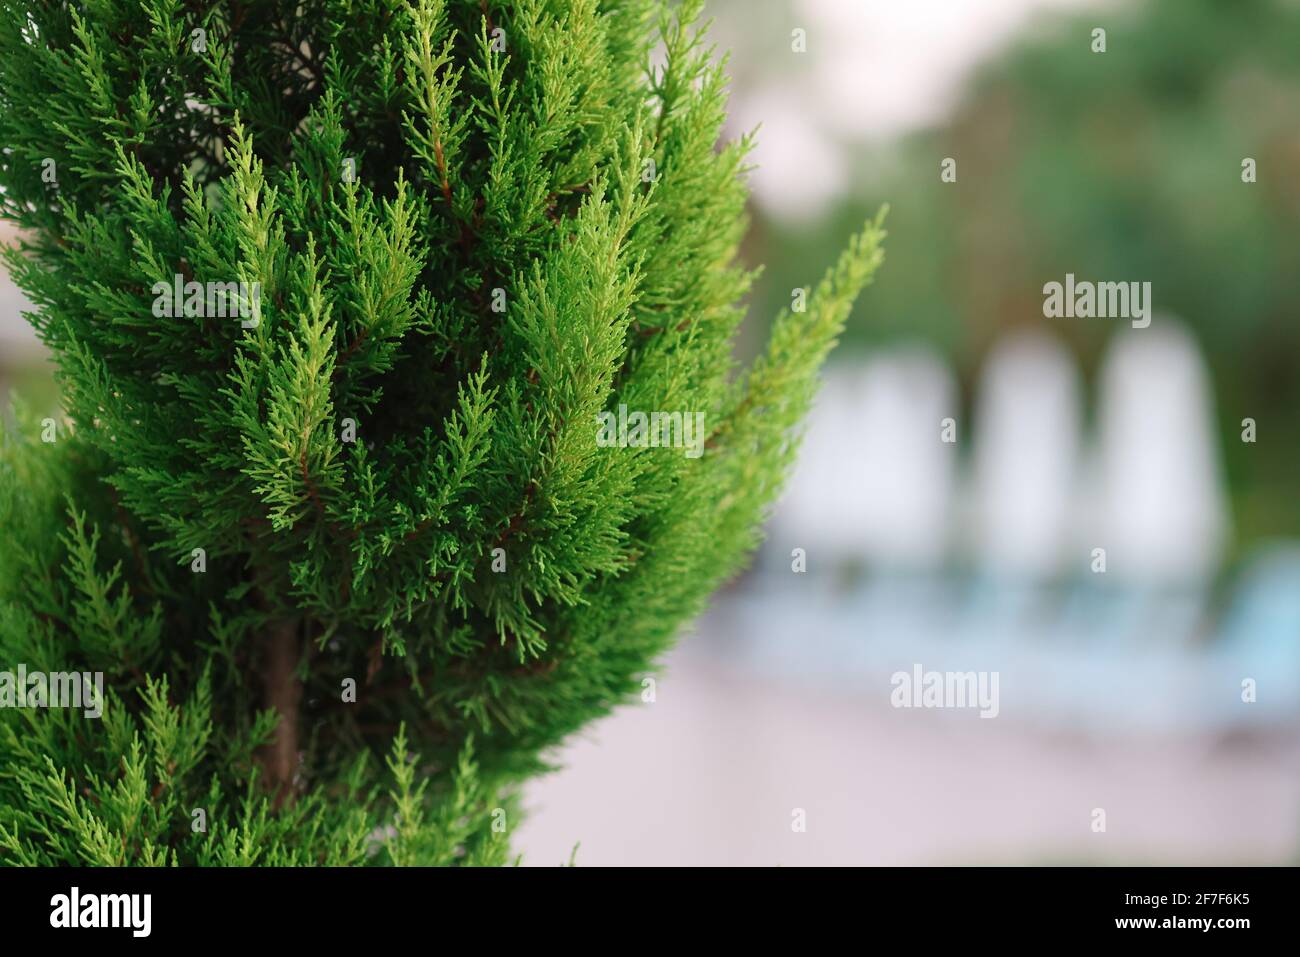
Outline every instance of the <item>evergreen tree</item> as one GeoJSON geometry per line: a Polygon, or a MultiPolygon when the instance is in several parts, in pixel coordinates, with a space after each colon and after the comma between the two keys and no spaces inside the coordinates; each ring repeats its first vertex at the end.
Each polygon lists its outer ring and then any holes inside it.
{"type": "Polygon", "coordinates": [[[669,10],[647,0],[323,0],[214,3],[144,0],[2,3],[0,17],[0,211],[24,231],[7,267],[37,307],[29,319],[56,359],[65,413],[55,421],[19,408],[0,457],[0,670],[0,858],[16,864],[488,864],[506,861],[518,783],[545,767],[546,748],[640,690],[646,672],[716,585],[741,567],[795,450],[796,428],[814,393],[817,370],[881,258],[879,221],[867,225],[801,308],[778,318],[763,356],[739,372],[730,351],[752,275],[736,262],[744,224],[746,140],[719,146],[726,82],[698,26],[699,0],[669,10]],[[102,717],[40,705],[38,681],[17,688],[16,669],[104,674],[102,717]]]}

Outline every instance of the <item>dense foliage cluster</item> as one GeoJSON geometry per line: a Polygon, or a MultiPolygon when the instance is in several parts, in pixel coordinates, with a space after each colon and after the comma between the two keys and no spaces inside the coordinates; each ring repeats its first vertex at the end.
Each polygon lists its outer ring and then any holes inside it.
{"type": "Polygon", "coordinates": [[[789,463],[820,365],[880,259],[878,220],[859,234],[800,311],[781,314],[761,359],[739,371],[730,355],[751,275],[735,259],[744,224],[746,141],[719,146],[725,76],[702,38],[697,1],[669,10],[647,0],[192,2],[161,0],[5,3],[0,14],[0,211],[23,229],[7,265],[37,307],[30,319],[57,362],[66,417],[50,422],[20,411],[0,456],[0,668],[104,673],[104,717],[53,707],[0,708],[0,863],[502,863],[517,812],[512,788],[544,766],[545,749],[634,693],[678,629],[744,560],[789,463]],[[695,417],[706,423],[698,458],[672,445],[597,443],[600,413],[623,408],[695,417]]]}

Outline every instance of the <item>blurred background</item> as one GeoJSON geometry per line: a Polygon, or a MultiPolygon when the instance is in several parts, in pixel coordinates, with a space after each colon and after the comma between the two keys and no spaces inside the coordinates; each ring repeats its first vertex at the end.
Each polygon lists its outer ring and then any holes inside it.
{"type": "MultiPolygon", "coordinates": [[[[825,380],[798,466],[752,569],[722,592],[658,672],[642,700],[599,723],[554,756],[558,771],[532,785],[516,845],[526,864],[553,866],[577,851],[579,865],[1088,864],[1296,863],[1300,852],[1300,103],[1300,1],[1275,0],[710,0],[713,40],[731,55],[733,136],[758,127],[748,261],[765,265],[740,350],[745,359],[760,349],[768,321],[833,260],[849,234],[888,201],[886,265],[859,303],[825,380]],[[1082,280],[1151,282],[1155,317],[1145,330],[1114,319],[1045,319],[1042,286],[1070,273],[1082,280]],[[890,676],[914,668],[998,673],[1000,712],[892,708],[890,676]],[[944,160],[955,160],[955,183],[940,180],[944,160]]],[[[39,406],[56,402],[45,361],[21,319],[18,293],[0,278],[0,384],[39,406]]]]}

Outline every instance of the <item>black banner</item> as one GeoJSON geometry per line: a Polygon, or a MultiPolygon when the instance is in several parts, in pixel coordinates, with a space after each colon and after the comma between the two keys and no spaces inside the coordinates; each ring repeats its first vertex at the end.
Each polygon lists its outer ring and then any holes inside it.
{"type": "Polygon", "coordinates": [[[627,934],[657,936],[670,929],[735,938],[766,934],[779,924],[798,934],[850,933],[853,940],[890,939],[899,932],[923,929],[925,943],[965,940],[981,943],[1130,937],[1147,945],[1203,939],[1224,945],[1283,934],[1291,924],[1293,872],[1288,869],[1210,868],[681,869],[578,869],[247,869],[96,870],[49,869],[0,871],[0,919],[6,946],[37,937],[74,946],[112,942],[115,946],[266,943],[338,945],[350,941],[372,944],[391,935],[433,941],[491,930],[483,941],[494,948],[512,937],[533,946],[583,939],[611,922],[623,925],[627,934]]]}

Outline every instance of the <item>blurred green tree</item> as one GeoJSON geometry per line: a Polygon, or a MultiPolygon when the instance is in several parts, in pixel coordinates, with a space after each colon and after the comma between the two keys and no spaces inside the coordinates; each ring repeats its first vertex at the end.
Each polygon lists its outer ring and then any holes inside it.
{"type": "MultiPolygon", "coordinates": [[[[920,337],[950,355],[967,398],[989,344],[1012,327],[1042,324],[1042,284],[1071,272],[1082,278],[1151,281],[1156,310],[1175,314],[1192,328],[1210,364],[1220,436],[1240,544],[1271,534],[1300,534],[1300,217],[1300,59],[1300,6],[1278,0],[1153,0],[1045,20],[976,73],[959,104],[942,126],[909,137],[888,152],[859,155],[857,182],[871,185],[814,227],[792,227],[759,218],[753,252],[770,265],[756,292],[759,316],[785,298],[807,262],[829,254],[844,227],[888,195],[891,206],[891,268],[862,300],[873,320],[849,322],[845,352],[883,341],[920,337]],[[958,158],[958,182],[940,182],[940,162],[946,157],[958,158]],[[1241,442],[1241,419],[1258,422],[1258,443],[1241,442]],[[1107,51],[1092,53],[1091,30],[1107,29],[1107,51]],[[1256,160],[1257,182],[1242,182],[1244,159],[1256,160]]],[[[1114,323],[1056,322],[1051,331],[1065,338],[1091,377],[1114,323]]]]}

